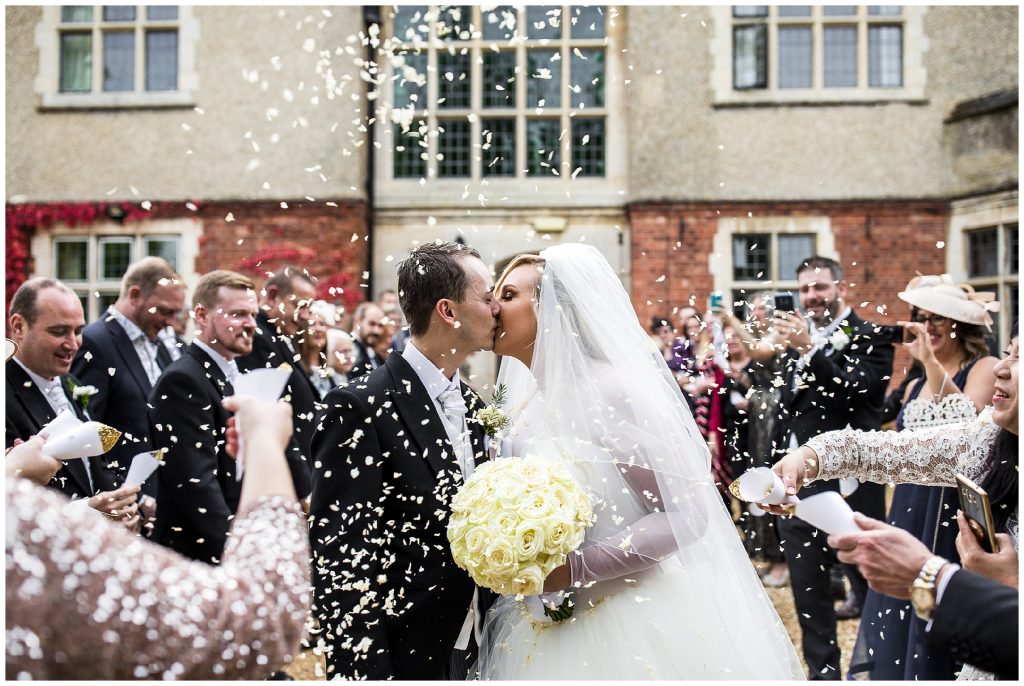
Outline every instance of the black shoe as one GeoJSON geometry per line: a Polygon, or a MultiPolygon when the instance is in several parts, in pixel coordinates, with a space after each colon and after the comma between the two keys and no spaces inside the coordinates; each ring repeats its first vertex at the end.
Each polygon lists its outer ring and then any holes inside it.
{"type": "Polygon", "coordinates": [[[862,610],[861,606],[851,594],[845,602],[840,607],[835,610],[836,618],[839,620],[847,620],[859,618],[862,610]]]}
{"type": "Polygon", "coordinates": [[[833,571],[830,572],[830,587],[832,598],[835,600],[846,600],[847,598],[845,579],[842,572],[833,567],[833,571]]]}

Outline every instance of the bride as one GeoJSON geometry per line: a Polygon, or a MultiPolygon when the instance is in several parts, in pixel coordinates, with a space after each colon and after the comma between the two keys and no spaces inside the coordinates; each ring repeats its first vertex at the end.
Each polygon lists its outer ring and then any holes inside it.
{"type": "Polygon", "coordinates": [[[650,344],[614,271],[595,247],[569,243],[515,258],[500,278],[495,291],[501,302],[501,324],[494,352],[505,357],[497,382],[505,385],[511,427],[501,439],[500,456],[532,454],[562,462],[591,496],[596,516],[582,547],[546,578],[543,597],[500,597],[486,616],[477,668],[481,679],[804,679],[792,642],[759,581],[710,475],[709,453],[662,356],[650,344]],[[543,610],[559,606],[568,597],[574,608],[571,617],[555,623],[543,610]]]}

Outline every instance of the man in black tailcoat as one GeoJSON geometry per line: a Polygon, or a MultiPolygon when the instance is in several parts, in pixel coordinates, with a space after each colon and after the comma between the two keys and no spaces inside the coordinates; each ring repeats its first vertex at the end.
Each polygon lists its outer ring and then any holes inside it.
{"type": "Polygon", "coordinates": [[[392,354],[381,367],[324,397],[325,409],[318,415],[312,455],[314,467],[310,534],[314,561],[313,576],[315,610],[327,644],[327,677],[383,679],[463,679],[472,660],[487,596],[453,561],[446,534],[451,499],[479,461],[486,459],[484,434],[474,415],[484,404],[460,378],[458,368],[472,351],[492,349],[499,311],[490,274],[474,249],[452,243],[428,243],[414,251],[399,267],[400,303],[411,328],[412,337],[403,354],[392,354]]]}
{"type": "MultiPolygon", "coordinates": [[[[781,391],[781,435],[775,447],[784,454],[818,433],[850,427],[865,430],[879,429],[886,388],[891,377],[894,354],[892,342],[881,335],[877,326],[858,317],[845,300],[848,288],[841,265],[829,258],[813,256],[803,261],[797,271],[801,309],[806,315],[776,311],[774,325],[787,349],[787,371],[781,391]]],[[[779,519],[778,530],[790,572],[798,620],[801,627],[803,652],[811,679],[840,680],[840,650],[837,639],[836,614],[831,591],[830,570],[837,561],[825,541],[826,534],[796,517],[779,519]]],[[[884,518],[884,486],[862,482],[847,499],[852,509],[874,518],[884,518]]],[[[839,491],[838,480],[815,481],[800,490],[801,499],[826,490],[839,491]]],[[[846,569],[854,593],[863,601],[867,585],[853,567],[846,569]]]]}

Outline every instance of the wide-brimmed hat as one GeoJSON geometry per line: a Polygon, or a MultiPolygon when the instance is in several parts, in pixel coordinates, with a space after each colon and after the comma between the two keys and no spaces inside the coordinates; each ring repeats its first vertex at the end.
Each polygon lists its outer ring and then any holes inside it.
{"type": "Polygon", "coordinates": [[[8,338],[5,338],[5,362],[10,360],[14,355],[17,350],[17,344],[12,340],[8,338]]]}
{"type": "Polygon", "coordinates": [[[900,299],[915,307],[966,324],[983,325],[991,329],[992,321],[990,313],[999,311],[999,305],[993,293],[985,292],[975,292],[973,287],[968,284],[956,284],[950,274],[940,275],[919,275],[911,280],[904,291],[897,294],[900,299]]]}

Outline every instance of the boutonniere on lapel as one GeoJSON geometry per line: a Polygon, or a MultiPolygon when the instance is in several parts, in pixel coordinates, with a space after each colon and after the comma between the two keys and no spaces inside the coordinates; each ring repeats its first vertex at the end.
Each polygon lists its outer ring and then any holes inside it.
{"type": "Polygon", "coordinates": [[[498,432],[507,427],[509,423],[508,415],[500,408],[506,403],[506,388],[504,384],[498,384],[495,388],[491,403],[476,412],[474,416],[477,422],[481,424],[486,435],[490,438],[494,438],[498,432]]]}
{"type": "Polygon", "coordinates": [[[830,336],[829,341],[830,345],[834,351],[840,352],[849,346],[853,332],[853,327],[848,325],[839,328],[830,336]]]}
{"type": "Polygon", "coordinates": [[[98,389],[92,385],[78,385],[69,379],[67,384],[71,390],[73,400],[76,402],[83,411],[87,411],[89,402],[92,396],[98,393],[98,389]]]}

